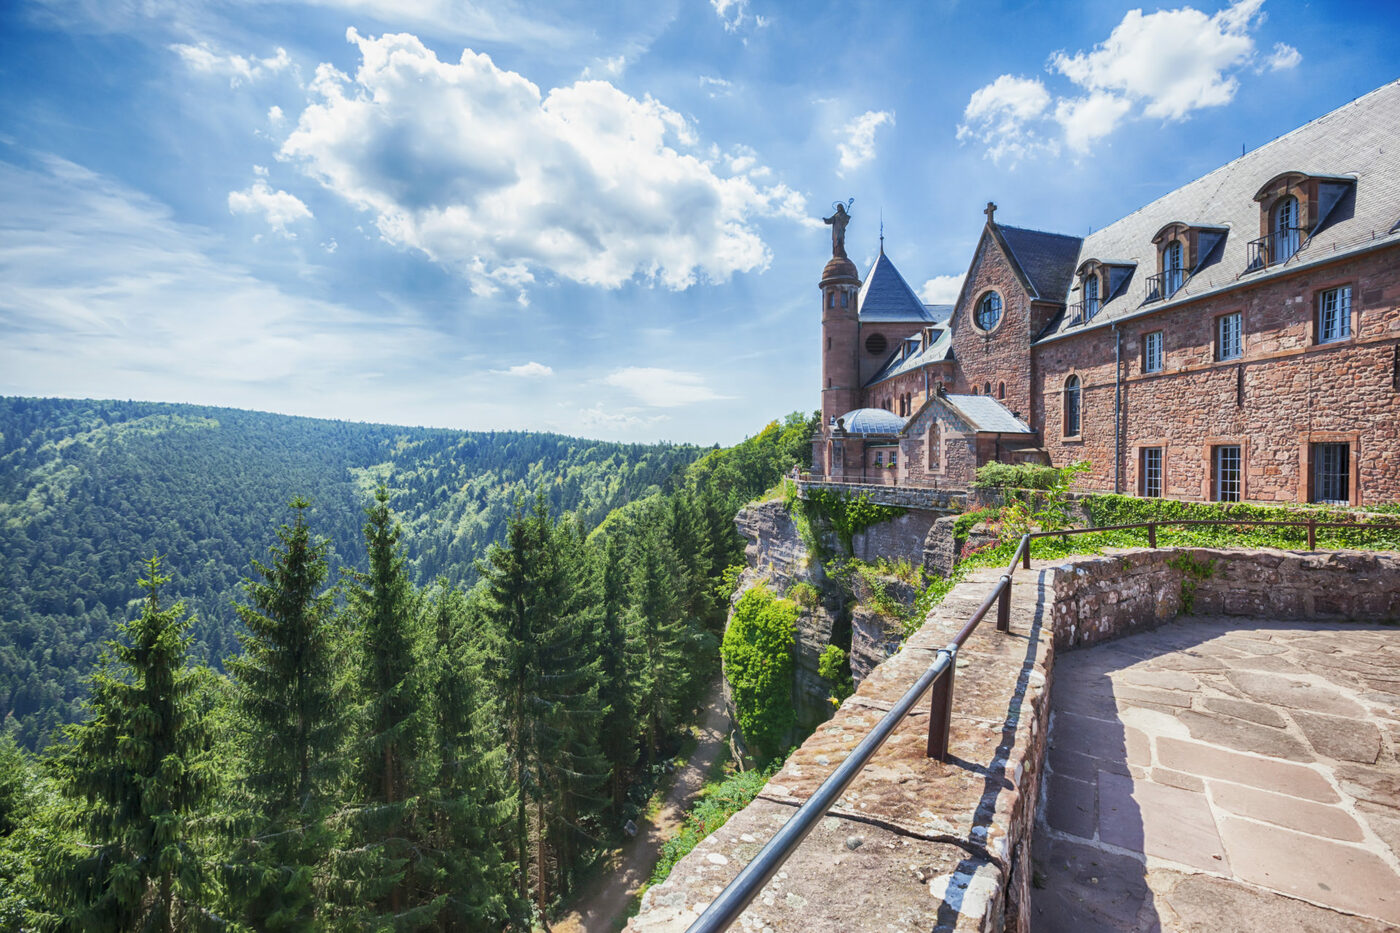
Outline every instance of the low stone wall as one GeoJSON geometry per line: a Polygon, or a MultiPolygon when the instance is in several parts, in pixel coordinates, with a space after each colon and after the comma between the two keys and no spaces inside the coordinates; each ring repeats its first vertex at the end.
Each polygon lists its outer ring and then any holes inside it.
{"type": "Polygon", "coordinates": [[[872,502],[878,504],[945,513],[952,512],[960,513],[966,510],[968,501],[967,490],[953,489],[940,489],[902,486],[850,483],[841,483],[800,480],[797,485],[801,494],[810,489],[825,489],[853,496],[864,495],[872,502]]]}
{"type": "MultiPolygon", "coordinates": [[[[1176,617],[1186,601],[1199,614],[1400,621],[1400,554],[1368,552],[1235,551],[1199,548],[1117,551],[1101,556],[1037,562],[1016,574],[1012,589],[1012,633],[998,634],[990,617],[958,654],[949,764],[925,758],[928,703],[911,712],[831,811],[746,912],[734,929],[786,931],[1028,931],[1030,919],[1030,840],[1042,766],[1055,652],[1147,629],[1176,617]]],[[[678,863],[666,882],[648,891],[628,929],[637,933],[681,933],[921,675],[995,583],[1000,571],[979,569],[953,590],[898,653],[873,670],[853,696],[793,754],[755,801],[678,863]]]]}

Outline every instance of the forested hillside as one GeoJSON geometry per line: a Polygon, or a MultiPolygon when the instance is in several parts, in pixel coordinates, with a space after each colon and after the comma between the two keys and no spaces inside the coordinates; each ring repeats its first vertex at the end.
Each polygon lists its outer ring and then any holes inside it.
{"type": "Polygon", "coordinates": [[[184,598],[196,614],[191,655],[218,664],[238,648],[233,600],[253,558],[265,555],[271,530],[285,518],[287,504],[297,495],[310,500],[307,521],[329,540],[331,573],[364,565],[363,516],[376,485],[384,483],[403,526],[408,568],[415,581],[471,582],[475,560],[502,537],[516,497],[542,494],[552,513],[573,512],[586,531],[616,507],[661,491],[702,452],[690,446],[617,444],[525,432],[468,432],[329,421],[228,409],[136,402],[0,398],[0,718],[24,746],[40,746],[59,722],[71,720],[100,646],[121,619],[132,618],[141,600],[133,582],[141,559],[163,554],[170,598],[184,598]]]}
{"type": "MultiPolygon", "coordinates": [[[[225,673],[191,663],[188,613],[172,600],[163,562],[153,557],[123,580],[135,603],[104,646],[105,663],[91,672],[78,721],[58,733],[37,759],[0,732],[0,929],[520,931],[538,928],[577,884],[590,859],[636,817],[700,696],[718,675],[718,643],[744,543],[732,524],[735,511],[806,459],[815,422],[794,414],[730,449],[709,451],[655,491],[613,510],[590,534],[580,517],[554,512],[545,491],[512,503],[503,535],[474,562],[478,579],[469,589],[440,579],[416,582],[408,561],[407,538],[386,486],[373,488],[361,527],[364,567],[336,578],[318,520],[302,498],[274,509],[277,518],[255,536],[261,556],[231,593],[242,628],[225,673]]],[[[60,509],[40,492],[37,509],[60,509]]]]}

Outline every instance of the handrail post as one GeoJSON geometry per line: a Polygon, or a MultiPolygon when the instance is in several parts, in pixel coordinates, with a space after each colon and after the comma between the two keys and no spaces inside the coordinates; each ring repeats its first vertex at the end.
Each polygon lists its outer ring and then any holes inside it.
{"type": "Polygon", "coordinates": [[[1310,516],[1308,520],[1307,529],[1307,540],[1308,550],[1312,551],[1316,550],[1316,521],[1314,517],[1310,516]]]}
{"type": "Polygon", "coordinates": [[[1027,570],[1031,570],[1031,536],[1028,534],[1023,537],[1023,569],[1027,570]]]}
{"type": "Polygon", "coordinates": [[[1001,578],[1001,590],[998,603],[997,631],[1005,633],[1010,633],[1010,611],[1011,577],[1004,573],[1001,578]]]}
{"type": "Polygon", "coordinates": [[[930,715],[926,756],[946,763],[948,756],[948,747],[951,728],[951,718],[957,650],[957,645],[950,645],[938,653],[949,655],[949,663],[946,669],[932,685],[930,715]]]}
{"type": "Polygon", "coordinates": [[[1149,522],[1147,526],[1149,548],[1157,548],[1157,530],[1155,522],[1149,522]]]}

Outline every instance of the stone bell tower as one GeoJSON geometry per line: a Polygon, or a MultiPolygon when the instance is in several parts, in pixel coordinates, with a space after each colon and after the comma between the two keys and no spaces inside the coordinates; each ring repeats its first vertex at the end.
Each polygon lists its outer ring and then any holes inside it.
{"type": "Polygon", "coordinates": [[[833,420],[858,407],[860,398],[858,345],[859,335],[857,304],[860,283],[857,269],[845,252],[845,229],[850,220],[848,205],[837,202],[832,217],[825,218],[825,222],[832,227],[832,256],[823,271],[820,283],[822,310],[822,409],[823,434],[829,433],[833,420]]]}

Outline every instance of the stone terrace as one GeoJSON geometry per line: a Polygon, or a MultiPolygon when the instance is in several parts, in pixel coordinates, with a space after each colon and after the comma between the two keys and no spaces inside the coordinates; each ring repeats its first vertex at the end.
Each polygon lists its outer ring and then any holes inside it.
{"type": "MultiPolygon", "coordinates": [[[[1014,577],[1010,636],[986,620],[958,656],[949,764],[924,758],[928,705],[913,710],[838,803],[734,926],[737,931],[924,931],[1241,929],[1377,930],[1396,920],[1400,733],[1400,630],[1355,622],[1274,624],[1268,620],[1400,620],[1400,557],[1375,552],[1130,550],[1036,565],[1014,577]],[[1053,760],[1046,762],[1052,696],[1056,705],[1053,760]],[[1052,806],[1032,833],[1043,784],[1052,806]],[[1172,621],[1190,604],[1204,616],[1172,621]]],[[[913,682],[996,582],[997,570],[970,573],[896,655],[872,671],[857,692],[791,756],[756,800],[677,864],[667,882],[648,891],[629,931],[681,933],[913,682]]]]}
{"type": "Polygon", "coordinates": [[[1050,931],[1141,930],[1384,930],[1400,923],[1400,641],[1396,628],[1347,623],[1242,624],[1238,619],[1211,618],[1178,623],[1061,657],[1055,671],[1044,808],[1033,839],[1038,888],[1033,894],[1034,929],[1050,931]]]}

